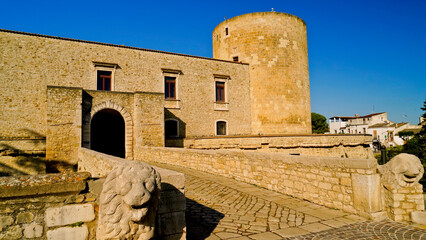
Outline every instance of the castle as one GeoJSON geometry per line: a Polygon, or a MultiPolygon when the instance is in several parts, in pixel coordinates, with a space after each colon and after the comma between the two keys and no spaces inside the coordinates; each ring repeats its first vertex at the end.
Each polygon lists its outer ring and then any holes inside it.
{"type": "Polygon", "coordinates": [[[234,17],[219,24],[213,31],[213,58],[208,58],[123,46],[5,30],[0,30],[0,49],[2,53],[0,64],[1,114],[0,143],[3,149],[17,149],[26,152],[46,152],[47,160],[74,161],[77,147],[85,147],[113,155],[133,159],[141,146],[178,146],[181,139],[186,137],[288,134],[311,134],[309,78],[306,26],[303,20],[290,14],[275,12],[257,12],[234,17]]]}

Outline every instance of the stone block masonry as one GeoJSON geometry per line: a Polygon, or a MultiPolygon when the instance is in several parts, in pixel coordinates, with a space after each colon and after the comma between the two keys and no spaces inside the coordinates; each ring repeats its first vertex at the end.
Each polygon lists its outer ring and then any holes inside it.
{"type": "Polygon", "coordinates": [[[243,136],[200,137],[198,138],[188,138],[184,139],[184,144],[185,148],[196,149],[214,150],[218,149],[241,150],[260,152],[276,152],[296,155],[333,157],[348,158],[374,158],[370,147],[369,146],[372,142],[372,135],[351,135],[317,134],[315,135],[289,135],[243,136]]]}
{"type": "Polygon", "coordinates": [[[30,176],[6,177],[0,179],[0,239],[46,239],[50,240],[65,239],[85,240],[86,239],[95,239],[96,220],[95,211],[97,207],[97,193],[94,191],[80,192],[86,188],[86,184],[89,180],[90,174],[86,173],[65,173],[63,174],[53,174],[30,176]]]}

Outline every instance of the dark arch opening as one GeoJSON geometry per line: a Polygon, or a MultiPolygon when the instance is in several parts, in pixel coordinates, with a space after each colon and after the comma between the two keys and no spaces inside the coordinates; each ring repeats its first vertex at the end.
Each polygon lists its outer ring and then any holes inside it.
{"type": "Polygon", "coordinates": [[[91,131],[90,138],[90,143],[91,149],[96,151],[115,156],[125,158],[125,123],[123,118],[120,113],[114,110],[110,109],[105,109],[96,113],[93,117],[91,121],[90,130],[91,131]]]}

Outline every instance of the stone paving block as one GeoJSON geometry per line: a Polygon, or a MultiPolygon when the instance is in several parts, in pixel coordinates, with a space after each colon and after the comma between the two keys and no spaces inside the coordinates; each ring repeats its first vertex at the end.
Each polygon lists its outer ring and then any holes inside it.
{"type": "Polygon", "coordinates": [[[312,223],[310,224],[299,226],[299,228],[306,230],[310,232],[318,232],[326,230],[333,228],[332,227],[319,223],[312,223]]]}
{"type": "Polygon", "coordinates": [[[235,233],[225,232],[219,232],[214,234],[218,237],[220,238],[218,239],[226,239],[240,237],[240,235],[235,233]]]}
{"type": "Polygon", "coordinates": [[[278,235],[270,232],[263,232],[265,233],[261,233],[252,235],[249,236],[250,239],[261,240],[279,240],[283,238],[278,235]]]}
{"type": "Polygon", "coordinates": [[[93,205],[89,204],[74,204],[72,205],[68,205],[61,207],[52,208],[48,208],[45,213],[45,217],[46,225],[50,227],[55,226],[62,226],[79,222],[88,222],[94,220],[95,217],[93,205]]]}
{"type": "Polygon", "coordinates": [[[331,220],[322,221],[321,223],[329,226],[335,228],[341,227],[345,225],[347,225],[347,223],[333,219],[329,219],[331,220]]]}
{"type": "Polygon", "coordinates": [[[251,239],[246,236],[239,236],[241,237],[231,238],[228,240],[249,240],[251,239]]]}
{"type": "Polygon", "coordinates": [[[289,228],[281,229],[274,231],[273,232],[283,237],[289,237],[302,235],[310,233],[309,231],[299,228],[291,227],[289,228]]]}

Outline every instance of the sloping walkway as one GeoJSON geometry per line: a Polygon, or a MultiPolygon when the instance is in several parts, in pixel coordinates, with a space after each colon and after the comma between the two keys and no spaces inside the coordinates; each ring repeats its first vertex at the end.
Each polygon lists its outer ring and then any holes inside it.
{"type": "Polygon", "coordinates": [[[187,200],[187,239],[317,239],[426,239],[426,230],[390,221],[373,222],[359,216],[346,213],[342,211],[328,208],[306,201],[301,200],[282,194],[230,179],[176,166],[161,164],[154,165],[184,173],[186,178],[185,193],[187,200]]]}

